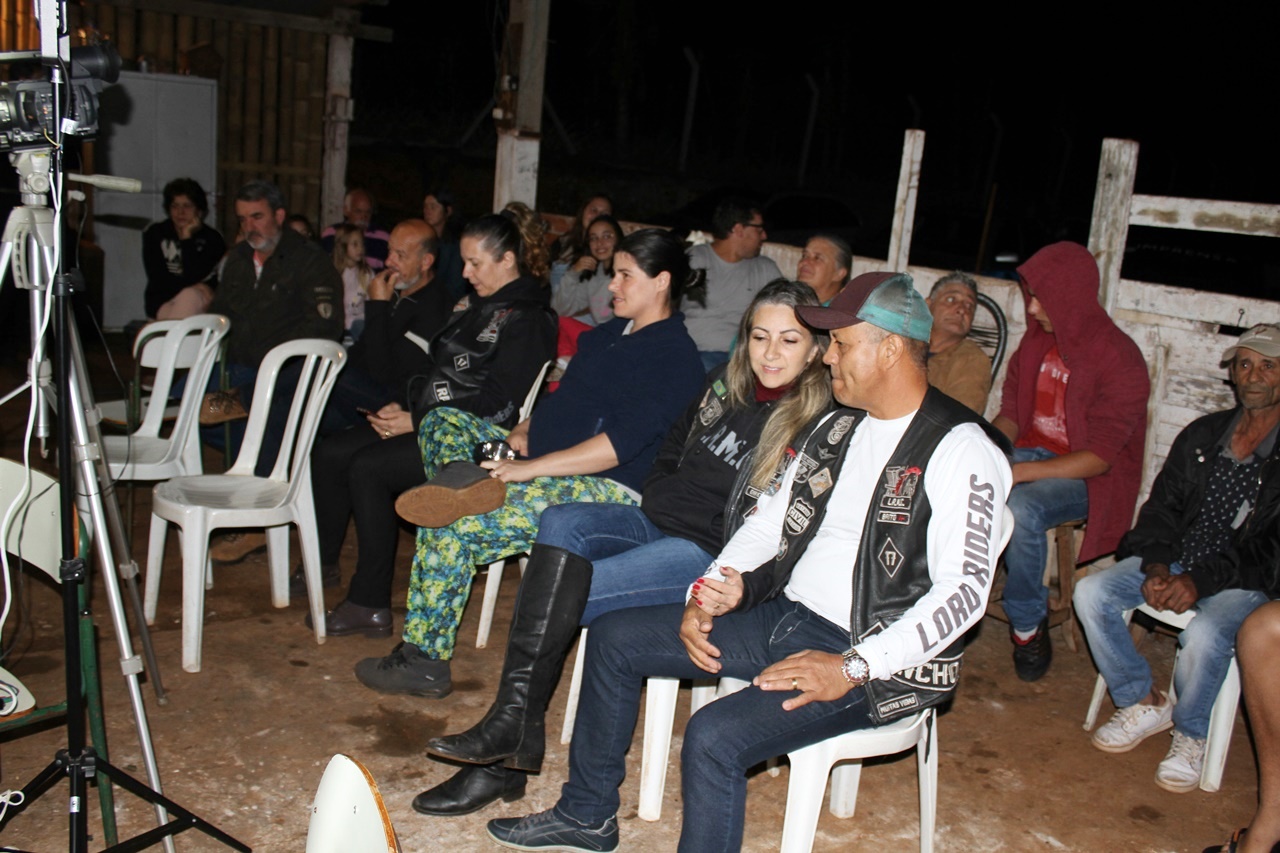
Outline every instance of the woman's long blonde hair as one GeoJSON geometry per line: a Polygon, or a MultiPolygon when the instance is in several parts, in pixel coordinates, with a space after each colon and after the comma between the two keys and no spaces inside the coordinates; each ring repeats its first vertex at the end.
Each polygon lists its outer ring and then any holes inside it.
{"type": "MultiPolygon", "coordinates": [[[[753,455],[749,484],[762,490],[767,486],[785,457],[787,449],[804,427],[831,406],[831,386],[829,372],[821,357],[829,339],[825,333],[810,329],[817,353],[776,406],[766,422],[753,455]]],[[[756,379],[750,365],[749,340],[756,313],[762,305],[782,305],[794,309],[799,306],[816,306],[820,304],[812,288],[805,284],[780,278],[771,282],[758,292],[741,319],[735,348],[730,358],[725,376],[730,406],[749,406],[755,399],[756,379]]]]}

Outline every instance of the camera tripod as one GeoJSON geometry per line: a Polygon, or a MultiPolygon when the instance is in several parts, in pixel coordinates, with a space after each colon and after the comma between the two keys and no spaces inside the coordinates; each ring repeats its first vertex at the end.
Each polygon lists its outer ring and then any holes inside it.
{"type": "Polygon", "coordinates": [[[159,826],[111,847],[107,851],[136,851],[161,842],[168,853],[174,853],[172,835],[194,827],[238,852],[251,849],[163,795],[139,680],[143,663],[134,652],[117,579],[117,568],[130,590],[145,645],[150,648],[136,583],[137,568],[130,557],[112,481],[101,451],[102,443],[82,349],[73,316],[74,275],[60,273],[58,219],[46,203],[46,192],[59,190],[50,179],[53,164],[49,152],[24,152],[10,156],[19,173],[23,204],[12,212],[0,243],[0,279],[12,267],[15,282],[30,291],[34,366],[44,363],[45,351],[41,330],[50,311],[54,330],[56,374],[51,388],[45,375],[31,388],[34,406],[52,405],[57,414],[57,441],[62,519],[62,558],[60,566],[67,702],[66,747],[22,789],[23,802],[10,808],[0,829],[65,776],[69,785],[69,852],[87,851],[87,782],[97,774],[153,805],[159,826]],[[94,545],[113,623],[149,785],[141,783],[107,761],[86,744],[84,702],[81,684],[81,652],[78,640],[79,596],[89,574],[84,560],[77,555],[74,513],[77,485],[93,530],[94,545]],[[117,564],[114,554],[118,549],[125,558],[117,564]]]}

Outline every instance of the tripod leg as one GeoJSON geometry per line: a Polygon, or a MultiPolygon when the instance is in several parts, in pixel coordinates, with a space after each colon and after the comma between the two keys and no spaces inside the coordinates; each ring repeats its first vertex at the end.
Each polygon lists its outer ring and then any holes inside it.
{"type": "MultiPolygon", "coordinates": [[[[79,595],[81,607],[79,629],[83,685],[92,742],[96,751],[105,762],[108,758],[108,751],[102,703],[95,632],[90,611],[86,605],[87,594],[82,586],[79,595]]],[[[97,779],[104,836],[108,845],[114,845],[117,840],[113,790],[109,777],[98,770],[97,779]]]]}

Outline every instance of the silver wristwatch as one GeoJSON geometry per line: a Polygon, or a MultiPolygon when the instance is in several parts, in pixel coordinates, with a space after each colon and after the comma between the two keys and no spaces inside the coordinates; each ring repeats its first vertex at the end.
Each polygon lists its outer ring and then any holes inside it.
{"type": "Polygon", "coordinates": [[[857,687],[863,685],[869,680],[870,670],[868,662],[858,654],[852,647],[842,655],[842,673],[851,686],[857,687]]]}

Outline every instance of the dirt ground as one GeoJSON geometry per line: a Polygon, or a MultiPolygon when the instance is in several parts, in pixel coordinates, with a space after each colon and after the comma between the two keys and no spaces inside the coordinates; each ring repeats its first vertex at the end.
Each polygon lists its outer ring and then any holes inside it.
{"type": "MultiPolygon", "coordinates": [[[[333,637],[320,646],[302,622],[306,610],[300,602],[280,611],[270,605],[265,554],[215,572],[215,587],[207,593],[202,673],[188,674],[180,668],[180,572],[176,536],[170,536],[153,639],[169,701],[158,705],[149,683],[142,687],[165,794],[259,851],[304,850],[312,799],[329,756],[342,751],[361,760],[377,779],[404,851],[496,850],[483,833],[487,819],[544,809],[553,803],[565,778],[568,748],[552,737],[542,775],[531,778],[525,799],[454,820],[419,816],[408,805],[417,793],[449,776],[454,768],[424,756],[422,746],[432,735],[464,729],[482,715],[496,689],[518,572],[507,573],[488,649],[474,648],[480,596],[467,610],[454,663],[455,693],[443,700],[380,696],[362,687],[351,673],[357,660],[387,654],[394,641],[333,637]]],[[[939,723],[940,766],[937,850],[1198,851],[1247,821],[1257,800],[1255,763],[1243,714],[1238,718],[1221,792],[1174,795],[1155,786],[1152,776],[1169,743],[1160,735],[1124,755],[1105,755],[1091,748],[1081,726],[1096,673],[1086,652],[1070,653],[1054,629],[1055,664],[1043,681],[1025,685],[1012,674],[1005,625],[986,619],[969,647],[958,698],[939,723]]],[[[813,849],[828,851],[914,850],[919,841],[915,762],[908,754],[867,763],[856,817],[843,821],[823,812],[813,849]]],[[[58,599],[50,584],[27,583],[25,628],[12,616],[4,640],[21,630],[19,653],[5,663],[42,700],[61,699],[63,653],[58,599]]],[[[139,779],[146,777],[100,576],[94,580],[111,761],[139,779]]],[[[639,737],[629,757],[620,817],[623,850],[675,850],[680,825],[679,736],[687,710],[678,711],[662,821],[651,824],[637,817],[639,737]]],[[[67,849],[65,783],[61,783],[7,824],[0,837],[4,850],[54,851],[67,849]]],[[[745,851],[775,850],[781,834],[788,770],[775,777],[759,772],[750,781],[745,851]]],[[[57,726],[38,733],[0,738],[0,789],[21,787],[51,760],[66,734],[57,726]]],[[[118,790],[117,813],[123,836],[141,833],[155,824],[150,807],[118,790]]],[[[20,413],[12,403],[0,412],[0,447],[6,457],[17,455],[20,413]]],[[[1175,642],[1157,635],[1145,645],[1160,681],[1168,678],[1175,642]]],[[[134,531],[135,558],[144,560],[149,490],[138,489],[134,531]]],[[[226,849],[211,839],[187,831],[175,843],[182,852],[226,849]]],[[[402,602],[412,540],[402,534],[396,600],[402,602]]],[[[547,731],[559,733],[568,678],[554,696],[547,731]]],[[[96,791],[91,791],[89,806],[93,850],[103,849],[96,791]]],[[[13,388],[14,364],[0,364],[0,389],[13,388]]],[[[356,553],[350,541],[343,555],[344,576],[350,575],[356,553]]],[[[330,606],[340,601],[342,590],[327,590],[330,606]]],[[[217,470],[218,457],[208,455],[209,470],[217,470]]],[[[395,608],[398,630],[405,609],[395,608]]]]}

